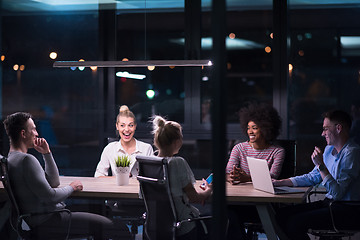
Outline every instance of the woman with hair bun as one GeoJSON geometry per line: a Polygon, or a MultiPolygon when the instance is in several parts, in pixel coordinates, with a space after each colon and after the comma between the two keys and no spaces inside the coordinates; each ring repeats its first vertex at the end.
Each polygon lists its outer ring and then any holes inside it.
{"type": "Polygon", "coordinates": [[[153,155],[153,149],[150,144],[139,141],[134,138],[134,134],[136,129],[136,119],[133,113],[129,109],[126,105],[122,105],[119,110],[119,114],[117,116],[116,125],[117,133],[120,137],[119,141],[109,143],[104,149],[101,155],[100,161],[97,166],[95,174],[95,177],[108,176],[108,171],[111,167],[112,174],[115,175],[116,168],[115,159],[119,156],[126,155],[130,156],[131,160],[130,167],[130,176],[138,176],[138,165],[136,161],[136,155],[144,155],[149,156],[153,155]]]}
{"type": "MultiPolygon", "coordinates": [[[[170,187],[172,194],[178,218],[178,220],[182,220],[199,215],[200,214],[198,209],[188,203],[203,203],[212,195],[212,186],[210,185],[204,180],[205,186],[204,190],[200,189],[198,190],[194,188],[195,180],[194,174],[185,159],[179,156],[175,156],[179,151],[182,145],[182,128],[179,123],[172,121],[168,121],[160,116],[155,116],[152,121],[153,125],[154,145],[156,146],[159,157],[166,157],[168,161],[170,187]]],[[[199,239],[201,232],[196,226],[196,222],[189,222],[182,224],[177,234],[177,240],[191,240],[199,239]]]]}

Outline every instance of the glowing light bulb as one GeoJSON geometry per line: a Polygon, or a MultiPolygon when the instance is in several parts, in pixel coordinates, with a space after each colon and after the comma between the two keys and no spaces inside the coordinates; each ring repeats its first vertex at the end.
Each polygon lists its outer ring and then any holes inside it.
{"type": "Polygon", "coordinates": [[[57,57],[57,53],[55,52],[51,52],[49,55],[50,58],[52,59],[56,59],[57,57]]]}
{"type": "Polygon", "coordinates": [[[155,91],[151,89],[150,89],[146,91],[146,94],[149,99],[153,99],[155,95],[155,91]]]}

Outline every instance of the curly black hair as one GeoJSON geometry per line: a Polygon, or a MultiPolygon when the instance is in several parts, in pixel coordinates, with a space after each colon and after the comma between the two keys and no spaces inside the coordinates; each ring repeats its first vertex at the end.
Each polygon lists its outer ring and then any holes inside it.
{"type": "Polygon", "coordinates": [[[239,112],[240,122],[241,127],[245,135],[247,135],[248,122],[252,121],[259,127],[262,134],[267,142],[270,142],[276,139],[280,133],[282,121],[279,115],[277,110],[272,106],[266,103],[257,103],[253,102],[248,104],[248,106],[241,108],[239,112]]]}

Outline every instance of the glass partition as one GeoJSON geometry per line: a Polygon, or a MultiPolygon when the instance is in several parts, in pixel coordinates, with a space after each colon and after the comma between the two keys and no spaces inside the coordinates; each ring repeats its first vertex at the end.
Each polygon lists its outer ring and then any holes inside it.
{"type": "MultiPolygon", "coordinates": [[[[360,9],[356,6],[344,2],[336,5],[322,5],[312,9],[306,9],[296,5],[294,1],[290,1],[289,20],[289,64],[291,68],[289,75],[289,134],[292,139],[296,139],[298,143],[298,173],[309,171],[313,166],[310,157],[315,145],[324,148],[326,144],[325,139],[321,137],[322,129],[322,112],[337,108],[351,113],[351,108],[355,106],[359,99],[360,84],[359,79],[359,46],[356,40],[360,34],[360,26],[356,20],[360,9]],[[334,16],[337,20],[335,25],[334,16]]],[[[353,115],[355,121],[357,116],[353,115]]]]}

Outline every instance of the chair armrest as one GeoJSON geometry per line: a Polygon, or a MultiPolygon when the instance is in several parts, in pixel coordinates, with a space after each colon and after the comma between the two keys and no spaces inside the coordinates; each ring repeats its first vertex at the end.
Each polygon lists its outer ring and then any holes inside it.
{"type": "Polygon", "coordinates": [[[318,195],[316,194],[325,195],[327,194],[327,190],[325,188],[321,187],[313,187],[307,194],[307,200],[308,202],[312,202],[311,197],[313,195],[318,195]]]}
{"type": "Polygon", "coordinates": [[[137,176],[137,180],[140,181],[154,183],[164,184],[166,182],[162,179],[158,179],[147,177],[141,176],[137,176]]]}
{"type": "Polygon", "coordinates": [[[206,225],[202,220],[207,220],[212,218],[212,216],[205,216],[201,217],[197,217],[185,219],[181,221],[176,223],[174,227],[175,229],[180,228],[181,224],[185,223],[186,222],[200,221],[198,222],[201,224],[204,234],[208,235],[207,234],[209,233],[206,225]]]}
{"type": "Polygon", "coordinates": [[[177,222],[175,227],[178,228],[182,225],[181,224],[185,223],[186,222],[190,222],[203,220],[207,220],[212,218],[212,216],[205,216],[201,217],[197,217],[185,219],[181,221],[177,222]]]}

